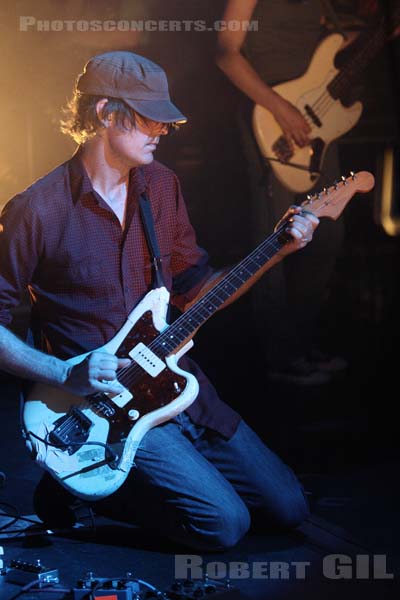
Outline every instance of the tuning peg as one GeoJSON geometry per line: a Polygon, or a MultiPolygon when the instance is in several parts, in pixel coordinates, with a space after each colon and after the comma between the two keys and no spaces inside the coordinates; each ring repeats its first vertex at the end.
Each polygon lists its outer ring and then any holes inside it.
{"type": "Polygon", "coordinates": [[[337,190],[338,186],[338,182],[336,179],[333,184],[334,189],[337,190]]]}
{"type": "Polygon", "coordinates": [[[324,187],[323,190],[323,194],[324,192],[327,196],[329,193],[329,192],[328,188],[324,187]]]}
{"type": "Polygon", "coordinates": [[[347,182],[345,176],[341,176],[341,179],[343,183],[343,185],[347,185],[347,182]]]}
{"type": "Polygon", "coordinates": [[[354,172],[352,171],[350,171],[350,175],[353,181],[354,180],[356,179],[356,176],[354,172]]]}

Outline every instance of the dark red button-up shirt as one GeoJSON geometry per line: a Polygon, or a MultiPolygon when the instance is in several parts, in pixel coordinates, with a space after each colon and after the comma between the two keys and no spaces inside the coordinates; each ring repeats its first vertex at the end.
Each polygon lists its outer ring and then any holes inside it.
{"type": "MultiPolygon", "coordinates": [[[[211,274],[207,253],[197,246],[194,230],[190,224],[177,177],[171,170],[157,162],[131,171],[128,195],[126,226],[123,230],[116,215],[102,198],[94,191],[78,152],[69,161],[61,165],[8,202],[3,210],[0,221],[0,323],[8,327],[12,317],[11,310],[19,303],[24,289],[29,288],[34,320],[40,325],[48,352],[63,359],[96,349],[111,339],[122,326],[130,312],[151,288],[152,280],[151,260],[142,224],[138,202],[141,193],[146,192],[151,204],[157,238],[162,259],[164,281],[171,293],[172,302],[181,308],[196,295],[202,284],[211,274]]],[[[195,422],[209,426],[228,437],[233,434],[240,419],[237,413],[220,400],[212,385],[194,362],[184,356],[179,365],[194,373],[199,381],[201,390],[197,399],[187,411],[195,422]]]]}

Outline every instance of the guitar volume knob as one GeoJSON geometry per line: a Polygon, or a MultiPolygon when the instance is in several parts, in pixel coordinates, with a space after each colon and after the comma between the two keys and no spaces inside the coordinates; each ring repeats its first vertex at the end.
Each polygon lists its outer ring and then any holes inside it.
{"type": "Polygon", "coordinates": [[[128,412],[128,418],[133,421],[138,419],[140,415],[139,411],[135,409],[130,409],[128,412]]]}

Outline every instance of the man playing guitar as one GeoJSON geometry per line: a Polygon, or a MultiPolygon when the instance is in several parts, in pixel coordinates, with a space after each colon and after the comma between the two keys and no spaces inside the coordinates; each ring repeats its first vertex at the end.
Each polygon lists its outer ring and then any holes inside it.
{"type": "MultiPolygon", "coordinates": [[[[68,507],[75,499],[70,490],[77,489],[79,497],[102,498],[99,487],[130,469],[109,449],[116,440],[93,438],[92,430],[119,432],[118,448],[129,441],[129,426],[145,422],[147,432],[131,456],[132,475],[118,490],[95,505],[101,513],[138,524],[193,548],[212,551],[232,546],[249,530],[250,515],[258,515],[266,528],[297,526],[307,515],[307,505],[301,486],[290,468],[271,452],[236,412],[220,400],[212,385],[194,362],[184,358],[176,365],[189,344],[174,344],[183,327],[167,330],[157,349],[151,341],[164,327],[168,296],[189,317],[186,331],[195,332],[192,320],[208,314],[210,300],[205,292],[223,276],[208,265],[206,252],[197,246],[176,176],[171,170],[152,159],[161,137],[187,120],[170,100],[166,76],[161,67],[137,54],[121,51],[98,55],[89,60],[79,77],[64,129],[79,145],[74,156],[9,201],[2,212],[0,226],[0,367],[36,384],[25,396],[25,425],[27,441],[36,461],[55,477],[45,474],[35,494],[36,512],[50,528],[74,523],[68,507]],[[44,341],[43,352],[24,343],[9,330],[12,313],[26,287],[30,294],[34,319],[39,325],[44,341]],[[150,205],[160,252],[159,261],[153,262],[138,203],[144,198],[150,205]],[[131,407],[130,385],[139,374],[138,395],[148,401],[147,414],[138,420],[141,407],[131,407]],[[152,288],[154,266],[162,272],[163,287],[152,288]],[[208,301],[195,313],[191,307],[203,295],[208,301]],[[166,387],[172,398],[170,414],[163,394],[166,387]],[[70,474],[62,475],[75,464],[70,474]],[[152,412],[152,402],[159,404],[152,412]]],[[[311,213],[295,207],[286,212],[278,233],[273,236],[273,251],[244,287],[227,280],[220,291],[224,300],[227,288],[231,300],[219,302],[219,308],[234,300],[265,272],[291,252],[305,248],[320,220],[311,213]]]]}

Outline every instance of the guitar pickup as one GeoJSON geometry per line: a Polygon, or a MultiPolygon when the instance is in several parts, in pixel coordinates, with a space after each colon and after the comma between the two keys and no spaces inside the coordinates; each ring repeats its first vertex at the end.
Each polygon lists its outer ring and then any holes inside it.
{"type": "Polygon", "coordinates": [[[321,121],[313,109],[307,104],[304,107],[304,108],[306,112],[312,120],[313,124],[320,128],[322,127],[322,123],[321,121]]]}
{"type": "Polygon", "coordinates": [[[157,377],[166,367],[165,363],[144,344],[143,343],[139,343],[129,352],[129,356],[138,364],[149,374],[153,377],[157,377]]]}

